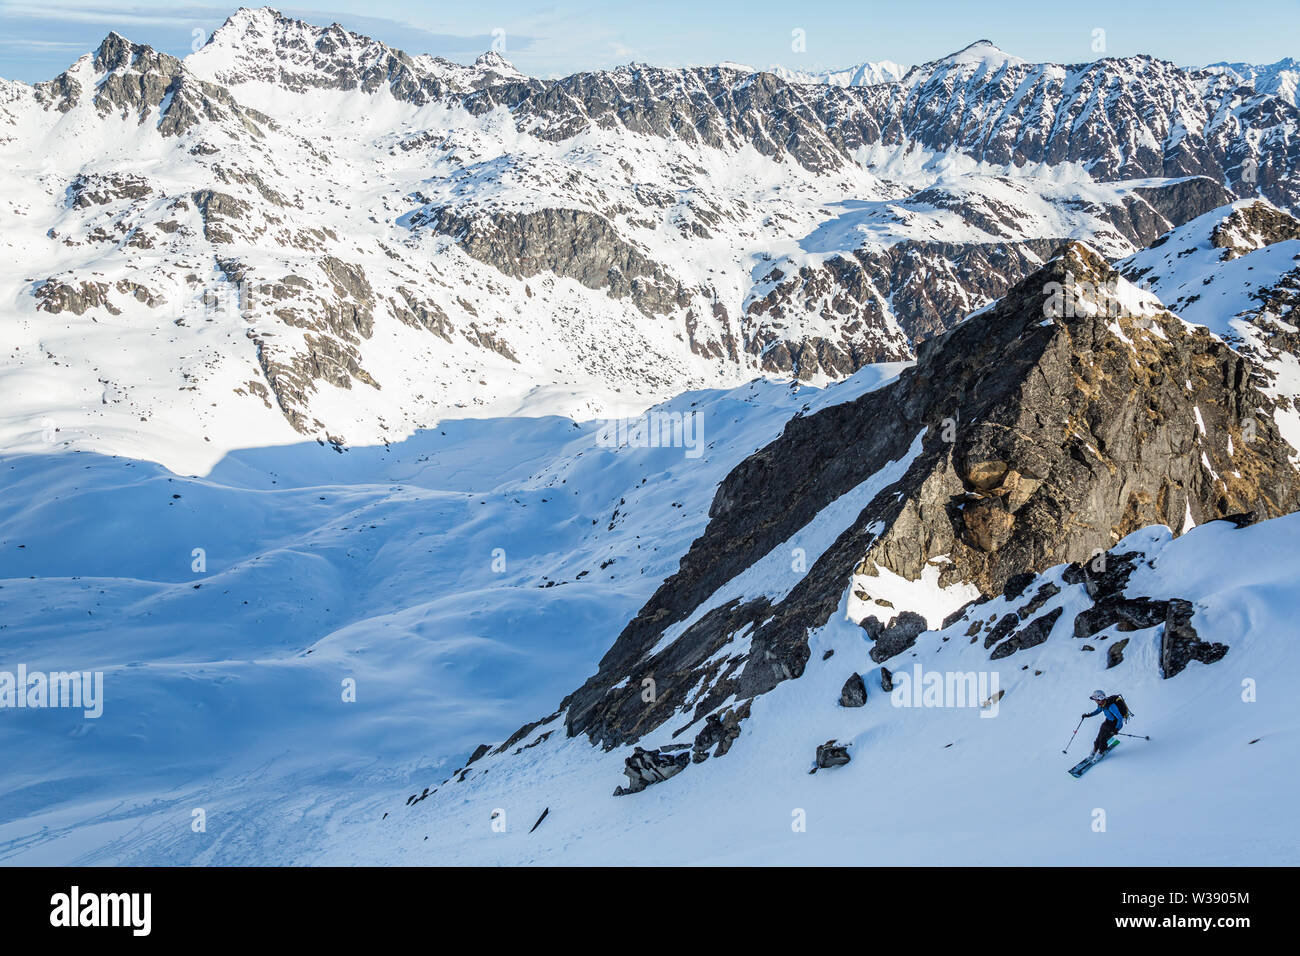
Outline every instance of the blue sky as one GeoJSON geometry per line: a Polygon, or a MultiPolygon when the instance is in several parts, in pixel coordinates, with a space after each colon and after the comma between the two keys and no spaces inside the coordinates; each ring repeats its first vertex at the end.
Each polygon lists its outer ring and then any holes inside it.
{"type": "MultiPolygon", "coordinates": [[[[934,59],[984,37],[1024,59],[1075,62],[1144,52],[1190,66],[1223,60],[1265,63],[1300,54],[1300,0],[1251,0],[1247,3],[1150,0],[1065,5],[1015,0],[987,4],[937,0],[921,3],[832,0],[804,3],[719,0],[616,2],[485,0],[427,3],[404,0],[324,0],[319,7],[283,5],[281,11],[321,25],[335,22],[413,53],[430,53],[466,63],[491,45],[494,30],[504,30],[507,56],[524,72],[545,77],[639,61],[674,67],[731,60],[762,68],[777,64],[804,69],[843,67],[867,60],[891,59],[908,65],[934,59]],[[804,30],[805,49],[791,49],[795,30],[804,30]],[[1093,50],[1096,30],[1104,31],[1105,53],[1093,50]]],[[[236,6],[197,1],[112,3],[95,0],[0,1],[0,76],[31,82],[52,77],[97,43],[110,29],[179,56],[188,53],[195,38],[215,29],[236,6]]]]}

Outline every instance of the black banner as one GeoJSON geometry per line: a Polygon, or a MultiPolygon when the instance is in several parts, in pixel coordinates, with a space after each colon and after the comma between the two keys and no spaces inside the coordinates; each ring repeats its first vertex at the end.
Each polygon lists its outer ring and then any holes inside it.
{"type": "MultiPolygon", "coordinates": [[[[785,926],[816,935],[856,928],[876,945],[886,940],[925,945],[936,940],[962,940],[981,947],[1025,931],[1048,931],[1076,942],[1105,937],[1167,938],[1182,944],[1192,935],[1227,944],[1254,929],[1286,931],[1291,923],[1281,914],[1295,871],[1280,869],[987,868],[983,869],[870,868],[651,869],[536,869],[165,868],[151,869],[0,868],[0,917],[11,939],[38,935],[116,938],[120,941],[219,942],[267,938],[336,944],[352,939],[375,942],[404,927],[423,927],[434,940],[442,930],[470,929],[492,939],[570,937],[576,932],[608,933],[610,917],[650,934],[671,936],[699,924],[699,932],[737,937],[785,926]]],[[[618,932],[610,944],[634,943],[618,932]]]]}

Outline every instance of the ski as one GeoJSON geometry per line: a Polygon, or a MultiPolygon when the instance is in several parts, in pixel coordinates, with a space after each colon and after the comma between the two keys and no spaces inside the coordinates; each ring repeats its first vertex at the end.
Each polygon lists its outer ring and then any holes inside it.
{"type": "Polygon", "coordinates": [[[1102,759],[1114,748],[1119,745],[1120,741],[1113,737],[1109,742],[1105,751],[1098,754],[1091,755],[1069,770],[1070,774],[1077,778],[1081,777],[1085,772],[1102,759]]]}

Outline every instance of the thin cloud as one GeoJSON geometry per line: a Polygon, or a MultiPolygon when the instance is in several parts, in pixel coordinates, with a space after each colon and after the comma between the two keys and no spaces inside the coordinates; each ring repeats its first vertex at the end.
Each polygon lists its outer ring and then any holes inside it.
{"type": "Polygon", "coordinates": [[[0,10],[6,18],[54,22],[68,22],[92,24],[151,26],[168,26],[224,20],[230,13],[229,7],[180,7],[173,5],[158,7],[100,7],[91,5],[77,6],[25,4],[6,4],[0,10]]]}

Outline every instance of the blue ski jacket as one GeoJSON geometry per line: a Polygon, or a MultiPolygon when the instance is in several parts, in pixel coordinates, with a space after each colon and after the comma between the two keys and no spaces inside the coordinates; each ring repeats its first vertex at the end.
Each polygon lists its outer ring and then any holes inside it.
{"type": "Polygon", "coordinates": [[[1089,717],[1104,713],[1109,720],[1114,723],[1117,729],[1124,725],[1124,720],[1116,703],[1111,701],[1098,707],[1093,711],[1084,716],[1089,717]]]}

